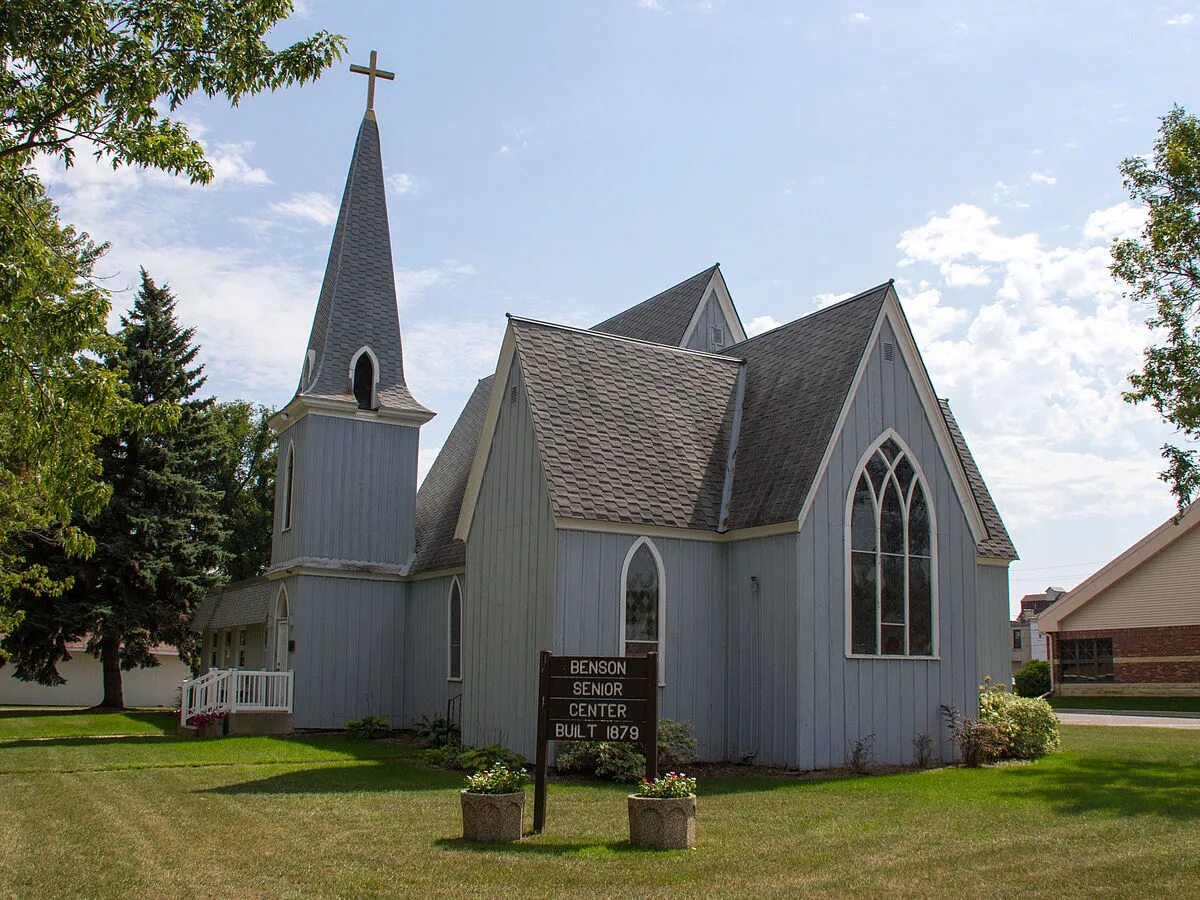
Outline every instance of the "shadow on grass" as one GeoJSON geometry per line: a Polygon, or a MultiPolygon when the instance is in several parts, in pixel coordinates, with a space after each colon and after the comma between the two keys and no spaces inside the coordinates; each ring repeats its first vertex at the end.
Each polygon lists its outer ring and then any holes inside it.
{"type": "Polygon", "coordinates": [[[90,707],[0,707],[0,720],[12,718],[75,717],[114,715],[137,721],[158,723],[169,719],[175,721],[175,714],[164,708],[132,708],[123,710],[101,709],[90,707]]]}
{"type": "Polygon", "coordinates": [[[436,839],[434,845],[444,850],[473,854],[502,853],[560,856],[576,855],[592,857],[596,856],[652,853],[659,856],[663,851],[650,851],[636,847],[626,841],[605,843],[565,842],[545,843],[526,840],[513,843],[480,843],[469,841],[462,837],[436,839]]]}
{"type": "Polygon", "coordinates": [[[1020,782],[1020,790],[1014,795],[1039,800],[1066,814],[1103,813],[1124,817],[1153,816],[1185,821],[1200,820],[1200,767],[1159,762],[1124,761],[1113,759],[1075,758],[1054,760],[1055,765],[1031,766],[1011,770],[1010,775],[1020,782]]]}
{"type": "Polygon", "coordinates": [[[304,795],[350,793],[373,793],[446,790],[459,785],[461,778],[444,772],[412,764],[407,759],[375,759],[359,762],[328,763],[318,766],[204,790],[197,793],[233,796],[279,794],[304,795]]]}

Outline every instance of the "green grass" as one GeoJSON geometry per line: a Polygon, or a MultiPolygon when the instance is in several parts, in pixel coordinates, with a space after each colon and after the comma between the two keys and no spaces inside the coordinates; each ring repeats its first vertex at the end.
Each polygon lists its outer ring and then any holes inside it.
{"type": "Polygon", "coordinates": [[[408,744],[337,737],[187,739],[166,734],[32,740],[20,716],[0,717],[0,896],[231,895],[254,897],[398,895],[835,895],[1187,895],[1200,879],[1200,732],[1164,729],[1064,727],[1065,751],[1034,764],[978,770],[953,769],[848,779],[714,778],[701,781],[698,847],[691,852],[655,853],[632,850],[626,842],[624,788],[597,784],[551,784],[547,833],[510,847],[472,846],[459,841],[458,775],[425,768],[408,744]]]}
{"type": "Polygon", "coordinates": [[[1200,713],[1200,697],[1053,697],[1047,698],[1052,706],[1058,709],[1081,709],[1178,712],[1200,713]]]}
{"type": "Polygon", "coordinates": [[[96,735],[166,735],[176,733],[178,718],[173,712],[160,710],[131,710],[119,713],[97,713],[84,709],[0,707],[0,740],[91,736],[96,735]]]}

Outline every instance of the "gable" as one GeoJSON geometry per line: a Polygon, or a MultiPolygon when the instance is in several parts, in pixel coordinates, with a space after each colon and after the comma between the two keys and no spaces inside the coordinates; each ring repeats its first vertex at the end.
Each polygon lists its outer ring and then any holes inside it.
{"type": "Polygon", "coordinates": [[[697,308],[680,344],[689,349],[720,353],[730,346],[745,341],[747,337],[735,308],[721,272],[718,268],[713,276],[703,301],[697,308]]]}
{"type": "Polygon", "coordinates": [[[1060,628],[1067,631],[1095,629],[1147,627],[1182,625],[1200,625],[1200,528],[1193,528],[1060,621],[1060,628]]]}
{"type": "Polygon", "coordinates": [[[673,346],[682,346],[703,301],[709,292],[715,276],[719,278],[719,267],[715,265],[622,312],[593,327],[593,331],[673,346]]]}

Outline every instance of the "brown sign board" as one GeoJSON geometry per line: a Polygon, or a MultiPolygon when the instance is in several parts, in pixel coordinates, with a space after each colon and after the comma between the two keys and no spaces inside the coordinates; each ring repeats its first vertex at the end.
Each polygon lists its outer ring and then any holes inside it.
{"type": "Polygon", "coordinates": [[[592,657],[558,656],[543,650],[540,661],[537,750],[535,782],[534,832],[544,829],[546,796],[546,773],[549,741],[595,741],[640,743],[645,749],[647,778],[657,777],[657,719],[658,687],[657,654],[651,653],[643,657],[592,657]]]}

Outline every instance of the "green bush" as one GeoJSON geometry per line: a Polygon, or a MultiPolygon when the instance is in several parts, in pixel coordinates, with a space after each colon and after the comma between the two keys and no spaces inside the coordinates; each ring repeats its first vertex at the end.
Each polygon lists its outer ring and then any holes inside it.
{"type": "Polygon", "coordinates": [[[456,744],[445,744],[426,751],[424,758],[427,763],[440,768],[465,770],[470,773],[477,773],[487,771],[499,765],[515,772],[522,769],[527,763],[521,755],[498,744],[479,747],[461,747],[456,744]]]}
{"type": "Polygon", "coordinates": [[[998,686],[985,686],[980,693],[980,722],[991,726],[995,733],[995,757],[1002,759],[1034,759],[1060,748],[1059,721],[1053,710],[1045,700],[1017,696],[1007,692],[998,686]]]}
{"type": "MultiPolygon", "coordinates": [[[[573,742],[565,746],[559,754],[556,765],[559,772],[576,772],[620,782],[637,782],[645,773],[645,756],[640,744],[613,742],[573,742]]],[[[698,746],[691,723],[681,723],[662,719],[658,725],[658,765],[660,770],[673,768],[694,761],[698,746]]]]}
{"type": "Polygon", "coordinates": [[[1051,671],[1050,664],[1043,660],[1029,660],[1014,674],[1015,690],[1018,696],[1027,698],[1040,696],[1051,691],[1051,671]]]}
{"type": "Polygon", "coordinates": [[[460,731],[458,725],[441,716],[430,719],[423,715],[415,728],[417,741],[420,746],[428,748],[435,748],[450,745],[457,747],[460,743],[460,731]]]}
{"type": "Polygon", "coordinates": [[[367,716],[357,720],[352,720],[345,723],[345,731],[353,737],[361,739],[374,739],[390,729],[389,719],[384,716],[367,716]]]}

